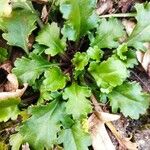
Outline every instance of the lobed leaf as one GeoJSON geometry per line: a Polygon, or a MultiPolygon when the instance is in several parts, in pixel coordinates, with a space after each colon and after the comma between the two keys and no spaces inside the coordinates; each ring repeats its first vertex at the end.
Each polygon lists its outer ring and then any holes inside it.
{"type": "Polygon", "coordinates": [[[45,106],[38,106],[31,108],[31,112],[32,116],[25,122],[23,124],[19,130],[19,132],[11,137],[11,144],[14,149],[15,150],[19,148],[22,143],[28,142],[31,148],[38,150],[50,149],[54,147],[54,144],[56,144],[57,138],[57,134],[60,130],[60,125],[61,127],[60,121],[64,114],[64,104],[57,100],[54,101],[50,103],[45,106]],[[19,142],[15,141],[19,136],[19,142]]]}
{"type": "Polygon", "coordinates": [[[134,82],[126,82],[121,85],[115,88],[108,96],[110,101],[110,105],[112,106],[112,111],[115,113],[119,109],[126,117],[129,116],[133,119],[138,119],[140,114],[144,114],[149,106],[150,102],[150,98],[149,94],[143,93],[142,90],[141,86],[138,83],[134,82]]]}
{"type": "Polygon", "coordinates": [[[74,58],[72,60],[73,65],[75,66],[75,70],[80,71],[82,71],[84,68],[88,63],[89,59],[88,55],[84,52],[83,53],[77,52],[74,56],[74,58]]]}
{"type": "Polygon", "coordinates": [[[115,87],[122,84],[124,80],[128,77],[128,73],[125,65],[118,59],[114,57],[110,57],[108,60],[104,61],[101,63],[91,62],[91,63],[88,70],[89,70],[90,73],[94,78],[98,86],[100,87],[101,91],[101,92],[105,92],[108,93],[115,87]]]}
{"type": "Polygon", "coordinates": [[[117,57],[119,57],[120,60],[125,64],[127,68],[132,68],[136,65],[138,64],[136,57],[136,55],[134,51],[130,48],[128,48],[127,43],[124,43],[120,45],[115,52],[117,57]]]}
{"type": "Polygon", "coordinates": [[[92,145],[91,144],[91,139],[88,133],[84,132],[81,125],[79,121],[77,122],[70,128],[69,128],[62,130],[62,131],[59,137],[59,140],[62,144],[63,142],[64,150],[88,150],[88,146],[92,145]]]}
{"type": "Polygon", "coordinates": [[[68,100],[65,106],[66,106],[66,113],[68,114],[72,114],[74,119],[77,119],[81,117],[85,116],[92,111],[91,103],[90,102],[87,98],[88,97],[90,97],[91,93],[89,89],[88,88],[83,86],[79,86],[78,84],[74,83],[69,87],[65,88],[65,90],[63,94],[63,98],[68,100]]]}
{"type": "Polygon", "coordinates": [[[119,38],[123,37],[125,34],[124,29],[123,31],[123,26],[118,20],[114,18],[111,18],[107,21],[106,19],[102,19],[100,22],[100,24],[97,28],[96,35],[91,37],[90,36],[91,43],[91,47],[97,46],[99,48],[116,48],[118,47],[120,43],[119,42],[119,38]]]}
{"type": "Polygon", "coordinates": [[[32,85],[34,84],[36,79],[38,79],[41,74],[47,69],[53,65],[50,63],[41,56],[37,55],[32,53],[33,54],[30,54],[29,58],[24,57],[20,58],[15,61],[15,66],[12,71],[18,78],[21,82],[26,83],[30,83],[28,84],[32,85]]]}
{"type": "Polygon", "coordinates": [[[18,107],[19,104],[21,100],[19,99],[21,98],[13,97],[12,98],[4,99],[0,99],[0,122],[4,121],[4,122],[9,120],[10,119],[14,120],[15,119],[16,119],[18,115],[20,112],[20,111],[18,107]]]}
{"type": "Polygon", "coordinates": [[[147,4],[136,4],[135,7],[137,11],[136,20],[137,20],[137,24],[134,29],[130,36],[129,37],[128,41],[128,45],[134,47],[135,49],[142,50],[146,50],[146,47],[144,45],[145,42],[149,42],[150,40],[150,3],[145,3],[147,4]]]}
{"type": "Polygon", "coordinates": [[[52,25],[48,24],[40,31],[38,36],[36,37],[36,41],[40,44],[44,45],[48,47],[49,48],[45,49],[45,53],[50,55],[53,56],[54,56],[60,53],[63,53],[66,48],[66,43],[64,42],[66,42],[65,38],[60,39],[60,29],[57,24],[57,23],[52,22],[54,23],[50,24],[52,25]]]}
{"type": "Polygon", "coordinates": [[[53,68],[48,69],[50,70],[45,71],[45,75],[44,73],[45,78],[43,82],[43,87],[46,91],[50,91],[53,92],[59,90],[59,89],[63,89],[65,86],[68,79],[67,76],[62,73],[61,69],[57,67],[53,67],[53,68]]]}
{"type": "Polygon", "coordinates": [[[36,28],[35,23],[37,19],[36,15],[35,14],[30,12],[31,11],[21,10],[14,10],[11,15],[11,17],[7,18],[3,18],[2,23],[3,28],[5,32],[2,36],[6,40],[9,45],[21,47],[27,53],[29,53],[28,48],[29,37],[33,30],[36,28]]]}

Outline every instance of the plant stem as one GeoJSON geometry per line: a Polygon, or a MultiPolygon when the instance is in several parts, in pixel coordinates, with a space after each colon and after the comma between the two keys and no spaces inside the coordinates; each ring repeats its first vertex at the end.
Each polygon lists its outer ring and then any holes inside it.
{"type": "Polygon", "coordinates": [[[120,13],[116,14],[110,14],[98,16],[101,18],[105,18],[114,17],[122,18],[127,17],[135,17],[136,15],[136,13],[120,13]]]}

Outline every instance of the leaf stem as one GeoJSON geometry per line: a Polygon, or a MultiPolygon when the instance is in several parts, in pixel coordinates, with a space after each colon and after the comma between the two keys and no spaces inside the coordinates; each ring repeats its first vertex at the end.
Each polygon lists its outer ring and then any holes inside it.
{"type": "Polygon", "coordinates": [[[101,18],[106,18],[115,17],[119,18],[130,17],[135,17],[136,15],[136,13],[119,13],[117,14],[109,14],[98,16],[101,18]]]}

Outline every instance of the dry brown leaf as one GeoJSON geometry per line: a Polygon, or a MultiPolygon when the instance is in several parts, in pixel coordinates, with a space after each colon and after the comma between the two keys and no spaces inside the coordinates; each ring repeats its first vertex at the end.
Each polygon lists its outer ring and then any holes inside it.
{"type": "Polygon", "coordinates": [[[150,47],[145,53],[140,51],[137,51],[136,53],[138,61],[139,61],[144,69],[148,74],[150,77],[150,47]]]}
{"type": "Polygon", "coordinates": [[[120,116],[119,115],[115,115],[107,113],[101,112],[100,113],[96,112],[96,113],[91,115],[88,121],[89,121],[89,125],[90,131],[92,138],[92,145],[94,150],[115,150],[115,148],[109,136],[105,127],[105,123],[111,121],[113,121],[119,119],[120,116]]]}
{"type": "Polygon", "coordinates": [[[29,84],[25,83],[23,88],[21,89],[17,89],[16,91],[12,92],[1,92],[0,95],[0,99],[8,99],[14,97],[21,97],[24,93],[28,86],[28,85],[29,84]]]}
{"type": "Polygon", "coordinates": [[[98,15],[100,15],[107,12],[111,10],[113,6],[113,4],[112,0],[99,0],[98,2],[96,11],[98,15]]]}
{"type": "Polygon", "coordinates": [[[8,80],[6,84],[4,85],[5,87],[5,91],[9,92],[10,90],[12,92],[17,90],[19,86],[19,84],[17,78],[14,74],[8,74],[7,76],[7,80],[8,80]]]}
{"type": "Polygon", "coordinates": [[[139,150],[137,148],[137,144],[130,141],[132,139],[130,138],[125,138],[118,132],[120,131],[117,131],[113,124],[110,122],[109,122],[106,124],[107,126],[111,131],[118,141],[119,143],[122,148],[122,149],[129,150],[139,150]]]}
{"type": "Polygon", "coordinates": [[[48,11],[46,5],[44,5],[42,11],[41,17],[42,21],[47,23],[48,21],[48,11]]]}
{"type": "Polygon", "coordinates": [[[0,64],[0,68],[1,68],[5,70],[9,73],[10,73],[12,69],[12,65],[10,61],[7,61],[1,65],[0,64]]]}
{"type": "Polygon", "coordinates": [[[129,36],[130,36],[133,30],[136,25],[135,22],[131,21],[132,20],[123,19],[122,24],[123,24],[128,35],[129,36]]]}
{"type": "MultiPolygon", "coordinates": [[[[136,54],[138,60],[141,64],[144,69],[148,74],[150,77],[150,43],[146,42],[147,43],[144,43],[145,48],[146,46],[147,51],[145,53],[141,51],[137,51],[136,54]]],[[[122,22],[125,28],[128,35],[129,37],[132,32],[136,24],[132,21],[131,20],[123,19],[123,20],[122,22]]]]}
{"type": "MultiPolygon", "coordinates": [[[[105,127],[104,124],[106,124],[106,125],[110,130],[116,138],[118,141],[121,147],[126,150],[137,150],[137,144],[130,141],[131,138],[125,138],[118,132],[114,126],[111,121],[119,119],[120,116],[116,115],[108,114],[109,113],[104,113],[102,109],[93,94],[91,97],[91,99],[93,104],[96,111],[96,115],[97,119],[95,120],[90,119],[89,122],[89,124],[91,131],[92,136],[92,140],[96,142],[93,143],[94,150],[104,150],[99,148],[100,145],[103,144],[103,149],[104,148],[107,148],[108,143],[107,142],[108,140],[111,147],[112,141],[110,144],[110,139],[108,139],[108,135],[107,131],[103,131],[107,129],[103,128],[105,127]],[[104,138],[102,133],[102,132],[107,133],[107,135],[105,134],[104,138]],[[91,128],[94,123],[94,128],[95,129],[91,128]],[[91,123],[90,122],[94,121],[95,122],[91,123]],[[106,137],[107,137],[106,140],[105,137],[106,137]],[[99,130],[101,129],[102,131],[99,130]],[[96,135],[98,134],[99,136],[96,135]],[[106,144],[106,147],[104,147],[105,146],[106,144]],[[104,141],[105,140],[107,141],[104,141]]],[[[108,149],[109,150],[113,149],[113,147],[108,149]]]]}

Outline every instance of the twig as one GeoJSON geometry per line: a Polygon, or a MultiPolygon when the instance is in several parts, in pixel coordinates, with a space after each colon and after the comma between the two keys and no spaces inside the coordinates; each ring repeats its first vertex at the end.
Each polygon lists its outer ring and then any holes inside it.
{"type": "Polygon", "coordinates": [[[136,13],[120,13],[116,14],[110,14],[98,16],[101,18],[106,18],[115,17],[119,18],[130,17],[135,17],[136,15],[136,13]]]}

